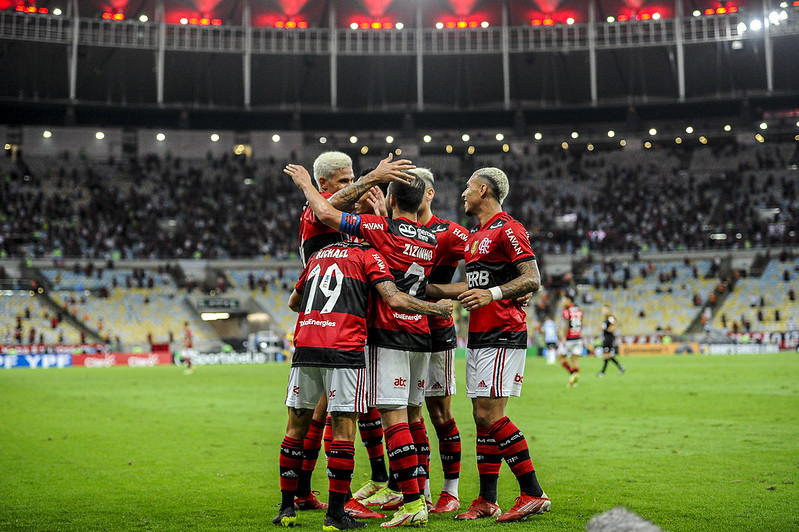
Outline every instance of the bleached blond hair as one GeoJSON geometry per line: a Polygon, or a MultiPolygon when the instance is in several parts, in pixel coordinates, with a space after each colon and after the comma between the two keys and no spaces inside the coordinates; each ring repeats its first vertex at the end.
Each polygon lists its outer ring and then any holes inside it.
{"type": "Polygon", "coordinates": [[[486,181],[493,195],[500,205],[502,204],[507,196],[509,191],[509,181],[507,176],[501,169],[493,167],[480,168],[474,173],[485,181],[486,181]]]}
{"type": "Polygon", "coordinates": [[[321,154],[316,158],[313,164],[313,176],[317,186],[320,187],[320,178],[329,178],[342,169],[353,166],[352,160],[350,156],[342,152],[334,151],[328,151],[321,154]]]}
{"type": "Polygon", "coordinates": [[[426,189],[434,188],[435,180],[434,176],[431,170],[427,168],[417,168],[406,171],[420,179],[425,183],[426,189]]]}

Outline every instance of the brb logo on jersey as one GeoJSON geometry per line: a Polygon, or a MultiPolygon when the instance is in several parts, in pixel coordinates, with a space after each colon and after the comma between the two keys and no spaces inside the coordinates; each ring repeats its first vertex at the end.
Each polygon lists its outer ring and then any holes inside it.
{"type": "Polygon", "coordinates": [[[467,284],[469,288],[473,288],[487,286],[489,283],[489,275],[488,271],[484,270],[480,270],[478,271],[471,271],[467,272],[467,284]]]}

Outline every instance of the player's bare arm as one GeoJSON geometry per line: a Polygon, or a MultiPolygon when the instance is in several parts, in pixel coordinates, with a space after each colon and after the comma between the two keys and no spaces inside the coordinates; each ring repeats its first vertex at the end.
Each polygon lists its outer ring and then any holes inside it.
{"type": "Polygon", "coordinates": [[[406,183],[413,181],[414,176],[404,172],[415,168],[411,161],[404,159],[392,160],[394,155],[390,154],[385,159],[381,160],[377,167],[354,183],[335,193],[329,200],[330,204],[342,211],[349,212],[353,209],[356,202],[368,191],[373,187],[381,183],[388,183],[395,181],[406,183]]]}
{"type": "Polygon", "coordinates": [[[294,312],[299,312],[301,304],[302,296],[295,289],[290,296],[288,301],[288,305],[290,309],[294,312]]]}
{"type": "MultiPolygon", "coordinates": [[[[519,276],[512,280],[496,288],[499,290],[499,295],[496,299],[515,299],[540,289],[540,275],[535,260],[521,262],[516,265],[519,276]]],[[[464,292],[458,298],[468,312],[469,311],[485,306],[495,299],[491,291],[486,289],[474,288],[464,292]]]]}
{"type": "Polygon", "coordinates": [[[458,299],[459,296],[469,288],[465,282],[458,282],[460,283],[442,284],[432,284],[428,283],[426,286],[426,296],[433,299],[458,299]]]}
{"type": "Polygon", "coordinates": [[[340,226],[341,217],[344,213],[334,207],[317,191],[312,182],[311,177],[307,170],[301,165],[289,164],[284,169],[284,173],[290,176],[295,184],[303,193],[311,208],[318,219],[326,225],[334,229],[338,230],[340,226]]]}
{"type": "Polygon", "coordinates": [[[394,282],[386,280],[375,285],[378,292],[392,309],[404,312],[432,315],[442,318],[446,318],[451,316],[453,309],[452,301],[448,299],[443,299],[435,303],[424,301],[398,290],[394,282]]]}

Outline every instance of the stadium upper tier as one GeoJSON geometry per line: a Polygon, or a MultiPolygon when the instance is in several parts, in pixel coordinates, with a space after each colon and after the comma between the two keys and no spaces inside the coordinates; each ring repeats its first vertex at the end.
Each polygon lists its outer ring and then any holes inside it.
{"type": "MultiPolygon", "coordinates": [[[[799,143],[739,143],[732,139],[710,145],[683,146],[673,142],[647,143],[637,149],[610,148],[583,151],[555,145],[521,146],[507,153],[468,156],[413,156],[417,166],[429,166],[437,175],[436,212],[470,227],[475,223],[464,216],[460,194],[469,175],[477,168],[494,165],[506,170],[512,189],[504,207],[527,227],[535,251],[542,257],[551,254],[736,249],[797,244],[799,240],[799,143]]],[[[99,259],[284,258],[296,257],[299,216],[305,201],[282,170],[288,159],[248,159],[227,154],[194,158],[153,155],[135,158],[95,158],[63,154],[59,156],[26,156],[19,153],[0,160],[0,215],[0,257],[75,257],[99,259]]],[[[356,172],[375,165],[379,156],[354,154],[356,172]]],[[[309,169],[315,155],[292,154],[309,169]]]]}

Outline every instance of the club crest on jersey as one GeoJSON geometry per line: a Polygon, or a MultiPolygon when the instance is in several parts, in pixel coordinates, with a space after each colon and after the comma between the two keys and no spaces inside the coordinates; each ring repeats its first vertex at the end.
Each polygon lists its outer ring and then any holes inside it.
{"type": "Polygon", "coordinates": [[[401,234],[406,237],[411,238],[415,238],[417,234],[417,230],[414,226],[406,224],[401,224],[398,229],[401,234]]]}
{"type": "Polygon", "coordinates": [[[486,237],[479,243],[478,248],[478,250],[479,254],[484,255],[488,253],[491,242],[491,240],[487,237],[486,237]]]}

